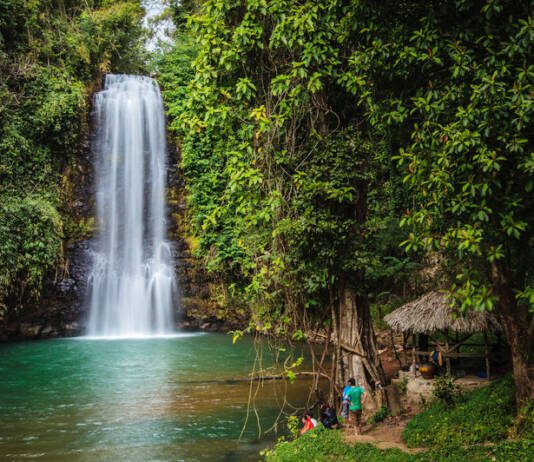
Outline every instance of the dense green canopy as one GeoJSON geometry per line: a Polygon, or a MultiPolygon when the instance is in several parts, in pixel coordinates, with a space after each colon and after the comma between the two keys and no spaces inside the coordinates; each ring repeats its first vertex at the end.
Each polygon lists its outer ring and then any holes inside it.
{"type": "MultiPolygon", "coordinates": [[[[160,67],[172,128],[181,137],[182,163],[188,182],[192,233],[199,238],[199,253],[226,283],[232,295],[253,308],[257,324],[264,330],[276,326],[283,331],[291,318],[298,328],[309,318],[327,319],[341,287],[349,286],[358,293],[360,306],[369,295],[376,300],[384,288],[398,294],[417,291],[415,265],[398,250],[399,243],[417,259],[423,256],[434,287],[448,287],[461,309],[498,310],[514,354],[514,368],[525,382],[533,383],[532,356],[533,321],[532,226],[534,221],[532,111],[534,67],[532,62],[534,30],[531,1],[323,1],[237,1],[207,0],[190,6],[189,26],[183,26],[184,6],[176,8],[182,27],[177,46],[160,67]]],[[[518,395],[532,395],[532,387],[518,387],[518,395]]]]}

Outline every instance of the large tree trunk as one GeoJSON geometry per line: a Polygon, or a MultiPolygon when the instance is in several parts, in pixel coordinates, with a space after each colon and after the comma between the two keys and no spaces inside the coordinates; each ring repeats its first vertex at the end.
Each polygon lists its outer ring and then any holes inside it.
{"type": "Polygon", "coordinates": [[[534,403],[534,369],[533,346],[534,340],[533,336],[527,334],[527,328],[511,316],[503,316],[504,329],[511,352],[514,379],[516,388],[516,400],[519,411],[525,404],[534,403]]]}
{"type": "Polygon", "coordinates": [[[353,378],[369,393],[376,388],[380,391],[377,395],[378,402],[366,401],[372,408],[382,404],[382,394],[381,389],[384,384],[384,375],[376,345],[374,331],[368,303],[364,297],[358,297],[352,288],[345,286],[340,288],[337,302],[338,310],[336,317],[334,338],[338,352],[336,356],[337,370],[336,379],[339,384],[346,384],[349,378],[353,378]]]}
{"type": "Polygon", "coordinates": [[[534,402],[534,320],[527,307],[518,304],[512,288],[509,273],[504,267],[493,264],[493,281],[499,299],[498,304],[498,311],[507,342],[510,348],[516,392],[516,400],[519,411],[525,404],[534,402]]]}

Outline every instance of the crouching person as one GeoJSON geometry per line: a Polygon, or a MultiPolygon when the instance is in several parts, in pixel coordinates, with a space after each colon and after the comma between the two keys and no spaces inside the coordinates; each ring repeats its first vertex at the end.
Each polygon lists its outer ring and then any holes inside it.
{"type": "Polygon", "coordinates": [[[317,425],[317,421],[312,417],[309,411],[306,411],[303,415],[301,421],[303,424],[303,426],[300,432],[301,435],[312,429],[317,425]]]}
{"type": "Polygon", "coordinates": [[[339,422],[334,408],[330,406],[327,402],[323,402],[320,407],[320,420],[324,427],[328,429],[335,429],[339,428],[339,422]]]}

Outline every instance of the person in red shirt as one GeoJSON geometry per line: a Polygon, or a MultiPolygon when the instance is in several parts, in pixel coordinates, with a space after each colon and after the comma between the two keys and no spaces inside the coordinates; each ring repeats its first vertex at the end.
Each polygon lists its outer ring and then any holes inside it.
{"type": "Polygon", "coordinates": [[[313,419],[309,411],[306,411],[303,415],[302,419],[301,420],[303,424],[303,428],[299,431],[301,435],[308,431],[312,429],[317,425],[317,420],[313,419]]]}

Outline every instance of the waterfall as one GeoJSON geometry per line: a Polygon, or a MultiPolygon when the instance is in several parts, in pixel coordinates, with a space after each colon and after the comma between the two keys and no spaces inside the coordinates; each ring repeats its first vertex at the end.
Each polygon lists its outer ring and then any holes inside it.
{"type": "Polygon", "coordinates": [[[98,232],[92,273],[89,278],[89,304],[88,335],[98,337],[128,337],[161,335],[171,333],[173,324],[172,306],[175,281],[170,248],[165,239],[166,229],[165,185],[166,181],[166,133],[162,99],[157,83],[149,77],[124,75],[106,75],[104,90],[95,95],[95,136],[94,141],[98,232]]]}

